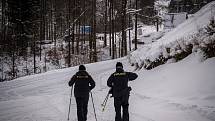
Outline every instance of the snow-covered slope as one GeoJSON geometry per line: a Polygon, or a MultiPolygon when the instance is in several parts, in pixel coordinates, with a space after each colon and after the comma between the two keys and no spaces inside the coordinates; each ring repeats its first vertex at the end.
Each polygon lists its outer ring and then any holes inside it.
{"type": "Polygon", "coordinates": [[[134,87],[133,91],[133,95],[131,96],[132,108],[132,113],[140,117],[147,117],[149,121],[215,121],[215,74],[215,58],[208,59],[204,62],[200,62],[200,56],[195,53],[186,58],[180,62],[172,64],[166,64],[158,67],[149,71],[142,70],[139,72],[140,76],[138,80],[131,85],[134,87]]]}
{"type": "Polygon", "coordinates": [[[201,29],[205,27],[206,27],[207,23],[208,24],[212,17],[215,17],[215,15],[213,15],[213,11],[211,10],[215,9],[215,2],[212,2],[202,8],[200,11],[195,14],[189,19],[180,25],[175,29],[166,34],[162,39],[161,37],[160,43],[164,44],[167,43],[172,42],[174,40],[180,39],[186,37],[187,37],[196,33],[201,29]]]}
{"type": "Polygon", "coordinates": [[[187,44],[192,43],[192,37],[204,28],[210,23],[211,18],[215,18],[215,12],[214,14],[215,8],[215,1],[213,1],[205,6],[198,12],[195,14],[190,18],[181,24],[171,31],[167,33],[161,38],[155,42],[150,45],[146,45],[142,48],[140,48],[136,51],[131,54],[132,55],[131,58],[132,63],[139,63],[141,66],[142,61],[145,59],[149,59],[152,61],[153,61],[158,58],[161,53],[166,53],[164,52],[163,52],[166,47],[168,48],[172,48],[171,47],[181,43],[185,40],[187,44]]]}

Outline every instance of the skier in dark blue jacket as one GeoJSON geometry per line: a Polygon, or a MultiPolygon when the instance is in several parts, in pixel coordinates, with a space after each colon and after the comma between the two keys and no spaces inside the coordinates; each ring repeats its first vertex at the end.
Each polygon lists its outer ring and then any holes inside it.
{"type": "Polygon", "coordinates": [[[86,121],[87,119],[88,105],[89,97],[89,93],[95,86],[95,82],[89,74],[88,74],[84,65],[80,65],[79,67],[79,71],[74,75],[73,76],[69,82],[69,86],[73,86],[73,84],[75,84],[74,89],[74,94],[76,99],[77,109],[77,113],[78,121],[86,121]]]}
{"type": "Polygon", "coordinates": [[[126,72],[123,70],[123,66],[121,62],[117,62],[116,67],[116,72],[115,72],[108,78],[107,85],[108,86],[112,88],[112,95],[114,98],[114,105],[116,114],[115,119],[115,121],[129,121],[129,114],[128,110],[129,104],[129,96],[131,89],[132,88],[128,86],[128,81],[136,80],[135,79],[139,76],[135,73],[130,72],[126,72]],[[121,106],[123,110],[123,114],[121,117],[121,106]]]}

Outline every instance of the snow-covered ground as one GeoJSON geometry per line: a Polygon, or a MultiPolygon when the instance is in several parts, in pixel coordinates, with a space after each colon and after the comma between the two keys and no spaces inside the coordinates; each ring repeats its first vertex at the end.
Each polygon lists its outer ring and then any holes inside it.
{"type": "MultiPolygon", "coordinates": [[[[138,79],[130,83],[133,89],[130,98],[130,120],[133,121],[215,121],[215,74],[214,76],[215,69],[215,58],[211,58],[201,63],[201,55],[196,53],[191,55],[178,63],[167,64],[158,67],[149,71],[143,70],[137,71],[138,79]]],[[[63,121],[67,120],[68,106],[69,105],[70,89],[67,84],[72,75],[77,71],[78,67],[73,67],[71,68],[51,71],[46,73],[19,78],[15,80],[1,83],[0,88],[0,121],[63,121]]],[[[101,109],[101,104],[107,94],[108,88],[106,84],[107,79],[110,74],[115,71],[115,65],[117,61],[123,62],[126,71],[133,71],[133,69],[128,62],[127,58],[122,58],[120,59],[107,61],[86,65],[89,72],[96,81],[96,88],[92,91],[95,104],[98,121],[113,121],[115,113],[114,114],[113,99],[109,100],[105,111],[103,113],[101,109]]],[[[77,121],[76,110],[76,104],[73,96],[72,100],[71,111],[71,121],[77,121]]],[[[89,100],[89,106],[88,121],[95,121],[91,100],[89,100]]]]}

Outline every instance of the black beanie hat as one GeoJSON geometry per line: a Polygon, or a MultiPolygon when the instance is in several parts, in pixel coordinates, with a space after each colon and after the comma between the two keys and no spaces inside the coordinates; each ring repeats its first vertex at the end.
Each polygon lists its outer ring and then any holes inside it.
{"type": "Polygon", "coordinates": [[[123,66],[121,62],[117,62],[116,67],[117,68],[123,68],[123,66]]]}
{"type": "Polygon", "coordinates": [[[85,66],[84,65],[80,65],[79,68],[79,70],[86,70],[85,66]]]}

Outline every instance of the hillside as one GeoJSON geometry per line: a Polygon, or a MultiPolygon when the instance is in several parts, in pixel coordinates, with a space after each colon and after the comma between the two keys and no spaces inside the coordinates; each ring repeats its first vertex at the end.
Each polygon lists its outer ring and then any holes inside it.
{"type": "MultiPolygon", "coordinates": [[[[173,59],[177,61],[177,55],[182,56],[184,55],[179,55],[186,53],[185,57],[194,51],[198,49],[202,49],[203,48],[209,44],[213,45],[215,41],[214,37],[215,38],[214,34],[210,35],[208,35],[205,29],[210,23],[210,20],[215,19],[215,6],[215,2],[211,2],[205,6],[199,11],[183,23],[178,26],[164,35],[163,37],[159,39],[155,42],[151,44],[148,44],[134,52],[129,56],[130,60],[131,63],[137,65],[137,68],[142,68],[142,67],[146,68],[153,65],[151,64],[156,61],[157,61],[161,63],[166,63],[168,59],[173,59]]],[[[156,64],[159,65],[161,64],[156,64]]]]}

